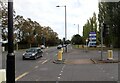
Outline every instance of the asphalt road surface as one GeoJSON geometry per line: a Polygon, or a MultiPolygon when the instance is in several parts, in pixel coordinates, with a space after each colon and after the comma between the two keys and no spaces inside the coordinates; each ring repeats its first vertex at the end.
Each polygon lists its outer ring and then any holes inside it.
{"type": "MultiPolygon", "coordinates": [[[[59,50],[55,49],[57,48],[55,47],[46,48],[44,51],[43,57],[36,60],[22,60],[22,54],[26,51],[24,50],[20,50],[15,52],[16,58],[16,69],[15,74],[16,72],[15,78],[16,76],[16,81],[117,81],[118,79],[118,63],[105,63],[95,64],[89,59],[100,59],[100,55],[99,51],[95,50],[93,52],[93,50],[86,52],[83,50],[71,48],[73,47],[69,45],[68,47],[68,51],[67,53],[63,53],[63,59],[65,59],[66,63],[64,64],[56,64],[52,62],[56,60],[57,60],[57,54],[59,50]]],[[[114,53],[114,57],[116,58],[118,57],[118,53],[116,50],[114,53]]],[[[107,51],[104,51],[104,57],[102,58],[106,58],[107,51]]],[[[6,55],[6,53],[3,53],[3,55],[6,55]]]]}

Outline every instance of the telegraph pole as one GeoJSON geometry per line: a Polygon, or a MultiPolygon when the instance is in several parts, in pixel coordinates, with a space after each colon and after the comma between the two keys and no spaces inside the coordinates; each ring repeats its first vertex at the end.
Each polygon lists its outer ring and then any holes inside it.
{"type": "Polygon", "coordinates": [[[14,50],[13,37],[13,0],[8,0],[8,51],[7,58],[7,62],[6,67],[7,65],[6,70],[6,83],[15,83],[15,59],[14,50]]]}
{"type": "MultiPolygon", "coordinates": [[[[56,6],[57,7],[64,7],[65,9],[65,42],[63,41],[63,44],[66,44],[65,48],[65,52],[67,52],[67,44],[65,43],[67,41],[67,14],[66,9],[66,5],[62,6],[58,6],[60,5],[56,6]]],[[[63,39],[64,39],[64,38],[63,37],[63,39]]]]}
{"type": "MultiPolygon", "coordinates": [[[[65,8],[65,42],[68,42],[67,41],[67,20],[66,16],[67,18],[66,9],[66,5],[64,6],[65,8]]],[[[66,47],[65,45],[65,52],[67,52],[67,44],[65,43],[66,47]]]]}

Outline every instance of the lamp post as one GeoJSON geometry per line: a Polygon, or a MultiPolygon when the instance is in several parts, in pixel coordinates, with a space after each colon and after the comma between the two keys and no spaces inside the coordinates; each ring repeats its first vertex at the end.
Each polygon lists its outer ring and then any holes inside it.
{"type": "MultiPolygon", "coordinates": [[[[79,24],[77,24],[78,28],[78,35],[79,33],[79,24]]],[[[74,25],[76,25],[75,23],[74,25]]]]}
{"type": "MultiPolygon", "coordinates": [[[[66,14],[67,16],[66,11],[66,5],[62,6],[58,6],[60,5],[56,6],[57,7],[64,7],[65,9],[65,42],[67,39],[67,21],[66,16],[67,18],[66,14]]],[[[66,50],[65,50],[67,53],[67,44],[66,46],[66,50]]]]}
{"type": "Polygon", "coordinates": [[[15,60],[14,49],[13,45],[14,47],[13,40],[13,0],[8,0],[8,48],[7,61],[6,74],[6,83],[15,83],[15,60]]]}

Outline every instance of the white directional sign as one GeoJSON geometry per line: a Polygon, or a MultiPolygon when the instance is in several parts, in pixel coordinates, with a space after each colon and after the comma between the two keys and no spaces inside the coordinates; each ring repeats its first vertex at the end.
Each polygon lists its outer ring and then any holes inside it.
{"type": "Polygon", "coordinates": [[[89,41],[88,46],[91,47],[95,47],[96,45],[96,33],[94,32],[90,32],[89,35],[89,41]]]}

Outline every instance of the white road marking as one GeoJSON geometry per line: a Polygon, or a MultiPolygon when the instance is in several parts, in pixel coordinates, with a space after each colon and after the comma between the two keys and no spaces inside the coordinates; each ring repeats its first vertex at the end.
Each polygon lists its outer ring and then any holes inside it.
{"type": "Polygon", "coordinates": [[[35,66],[35,68],[38,68],[40,66],[35,66]]]}
{"type": "Polygon", "coordinates": [[[111,77],[111,79],[114,79],[114,77],[111,77]]]}
{"type": "Polygon", "coordinates": [[[65,64],[62,69],[63,70],[65,66],[65,64]]]}
{"type": "Polygon", "coordinates": [[[39,63],[43,62],[41,61],[41,60],[37,62],[39,63]]]}
{"type": "Polygon", "coordinates": [[[37,81],[39,81],[39,79],[34,80],[37,81]]]}
{"type": "Polygon", "coordinates": [[[41,63],[42,64],[43,64],[47,62],[49,60],[46,60],[41,63]]]}
{"type": "Polygon", "coordinates": [[[65,64],[62,68],[62,69],[59,75],[58,79],[60,79],[63,71],[65,67],[65,64]]]}
{"type": "Polygon", "coordinates": [[[57,78],[60,79],[60,77],[57,78]]]}
{"type": "Polygon", "coordinates": [[[19,80],[20,79],[29,73],[30,72],[26,72],[16,78],[15,81],[19,80]]]}
{"type": "Polygon", "coordinates": [[[58,74],[61,75],[63,74],[58,74]]]}

